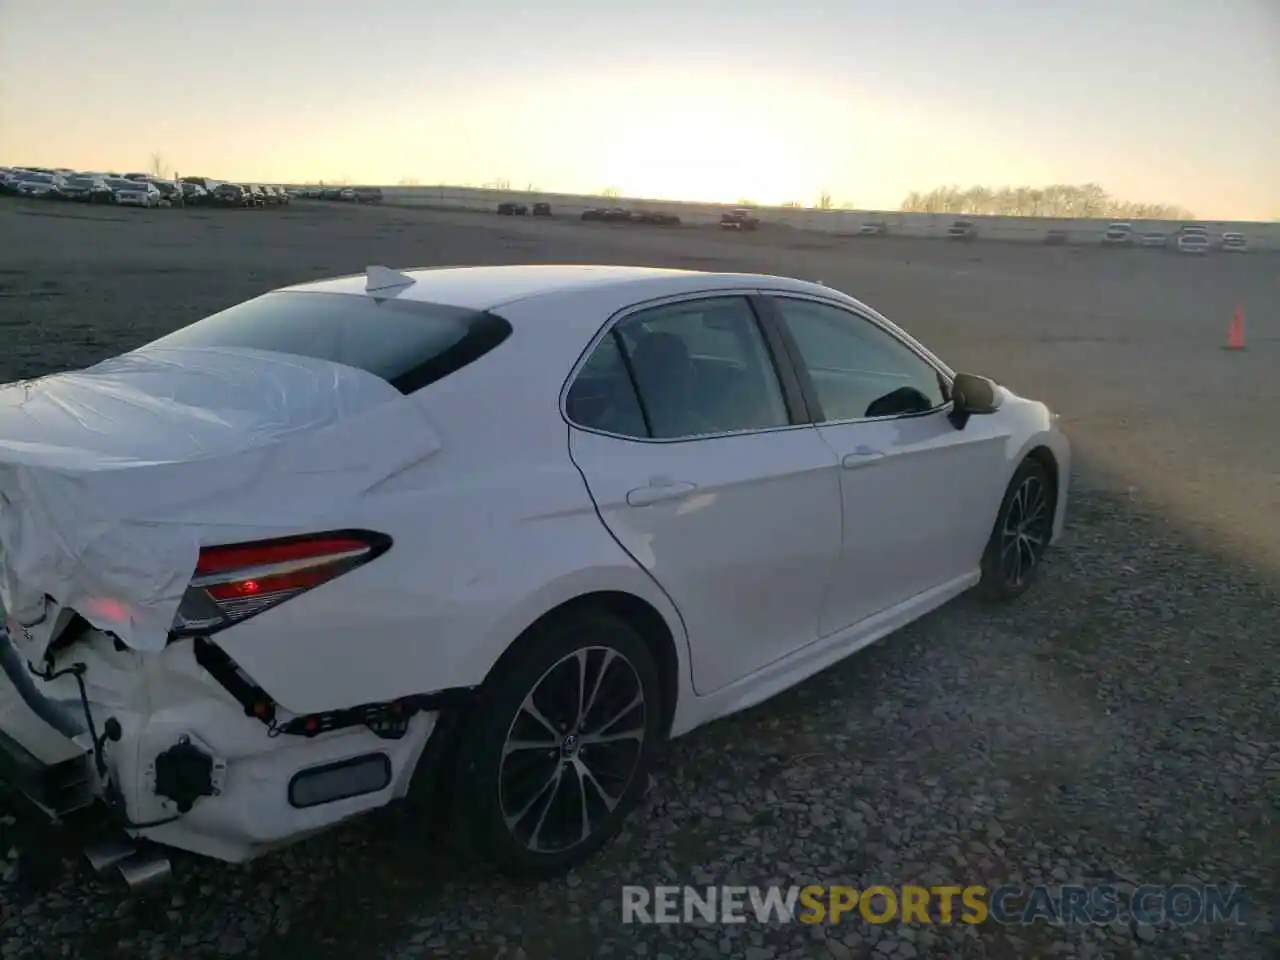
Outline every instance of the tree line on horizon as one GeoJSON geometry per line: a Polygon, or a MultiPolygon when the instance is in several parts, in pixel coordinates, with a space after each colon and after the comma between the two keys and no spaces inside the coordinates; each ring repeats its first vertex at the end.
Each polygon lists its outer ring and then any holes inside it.
{"type": "Polygon", "coordinates": [[[1084,219],[1091,218],[1170,220],[1195,220],[1194,214],[1182,205],[1132,202],[1112,196],[1101,185],[1090,183],[1081,185],[1059,184],[1042,187],[1012,186],[941,186],[925,192],[911,191],[903,201],[899,210],[910,213],[924,213],[1084,219]]]}

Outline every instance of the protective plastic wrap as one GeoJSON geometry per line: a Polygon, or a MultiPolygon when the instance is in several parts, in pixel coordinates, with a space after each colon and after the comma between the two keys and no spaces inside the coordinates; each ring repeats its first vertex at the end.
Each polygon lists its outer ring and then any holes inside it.
{"type": "Polygon", "coordinates": [[[162,649],[202,545],[263,538],[325,521],[363,491],[430,455],[439,447],[439,438],[414,402],[371,373],[321,360],[245,349],[150,349],[119,356],[90,368],[0,387],[0,605],[23,624],[40,617],[47,594],[140,651],[162,649]]]}

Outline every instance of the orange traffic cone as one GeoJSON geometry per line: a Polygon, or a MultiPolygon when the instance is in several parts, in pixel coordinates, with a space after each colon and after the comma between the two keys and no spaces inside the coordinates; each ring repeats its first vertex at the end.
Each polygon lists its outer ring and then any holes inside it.
{"type": "Polygon", "coordinates": [[[1227,341],[1223,348],[1229,350],[1246,350],[1244,326],[1244,315],[1242,307],[1237,305],[1230,322],[1227,341]]]}

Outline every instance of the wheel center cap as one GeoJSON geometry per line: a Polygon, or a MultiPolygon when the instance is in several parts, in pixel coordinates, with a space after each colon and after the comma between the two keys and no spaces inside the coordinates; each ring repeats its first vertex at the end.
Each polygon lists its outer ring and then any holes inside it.
{"type": "Polygon", "coordinates": [[[561,754],[564,759],[571,759],[576,756],[580,748],[580,742],[579,737],[572,733],[565,736],[562,741],[561,748],[561,754]]]}

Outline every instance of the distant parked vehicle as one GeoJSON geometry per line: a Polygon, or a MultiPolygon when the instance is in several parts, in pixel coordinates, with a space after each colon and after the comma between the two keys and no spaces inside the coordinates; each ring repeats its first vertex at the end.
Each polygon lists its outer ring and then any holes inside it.
{"type": "MultiPolygon", "coordinates": [[[[207,195],[211,195],[216,188],[221,182],[210,178],[195,176],[181,178],[180,183],[198,187],[207,195]]],[[[184,194],[190,203],[190,193],[184,188],[184,194]]]]}
{"type": "Polygon", "coordinates": [[[266,203],[266,198],[264,193],[259,185],[249,184],[241,184],[247,195],[247,206],[256,207],[263,207],[266,203]]]}
{"type": "Polygon", "coordinates": [[[1104,245],[1127,245],[1133,242],[1133,228],[1131,223],[1125,222],[1112,222],[1104,232],[1102,240],[1104,245]]]}
{"type": "Polygon", "coordinates": [[[886,222],[882,220],[871,220],[863,223],[859,228],[858,235],[863,236],[884,236],[888,234],[888,226],[886,222]]]}
{"type": "Polygon", "coordinates": [[[148,181],[156,187],[160,194],[162,201],[172,204],[176,204],[184,200],[182,185],[175,181],[159,178],[153,178],[148,181]]]}
{"type": "Polygon", "coordinates": [[[225,207],[242,207],[247,205],[248,201],[247,191],[241,185],[232,183],[219,183],[209,195],[209,202],[213,205],[225,207]]]}
{"type": "Polygon", "coordinates": [[[105,182],[103,178],[95,174],[73,174],[62,179],[61,194],[65,199],[78,202],[95,203],[110,203],[112,199],[112,192],[105,182]]]}
{"type": "Polygon", "coordinates": [[[528,214],[528,208],[525,204],[512,201],[498,203],[497,209],[497,213],[501,215],[514,216],[523,216],[528,214]]]}
{"type": "Polygon", "coordinates": [[[631,218],[633,222],[640,224],[675,226],[681,223],[679,216],[668,213],[656,211],[638,211],[631,218]]]}
{"type": "Polygon", "coordinates": [[[975,238],[977,234],[976,227],[972,220],[965,219],[956,219],[947,230],[947,235],[949,239],[958,240],[969,240],[975,238]]]}
{"type": "Polygon", "coordinates": [[[552,217],[553,215],[550,203],[546,202],[535,202],[532,208],[532,215],[540,217],[552,217]]]}
{"type": "Polygon", "coordinates": [[[1230,252],[1248,252],[1248,243],[1244,234],[1239,232],[1223,232],[1221,239],[1221,247],[1223,251],[1230,252]]]}
{"type": "Polygon", "coordinates": [[[761,220],[748,208],[735,208],[722,214],[719,225],[721,229],[744,231],[752,231],[759,228],[761,220]]]}
{"type": "Polygon", "coordinates": [[[1160,231],[1150,231],[1143,234],[1140,238],[1139,245],[1145,248],[1158,248],[1163,249],[1168,247],[1169,238],[1167,233],[1160,231]]]}
{"type": "Polygon", "coordinates": [[[607,208],[592,208],[583,212],[581,219],[586,220],[595,220],[609,222],[627,222],[633,218],[631,211],[620,207],[609,207],[607,208]]]}
{"type": "Polygon", "coordinates": [[[360,187],[354,189],[356,202],[364,204],[371,203],[380,203],[384,200],[382,190],[377,187],[360,187]]]}
{"type": "Polygon", "coordinates": [[[14,191],[19,196],[44,199],[57,199],[62,196],[61,187],[62,180],[57,174],[42,172],[21,171],[17,178],[14,191]]]}
{"type": "Polygon", "coordinates": [[[161,200],[161,194],[155,185],[146,180],[136,180],[125,178],[109,178],[105,182],[112,192],[113,202],[118,205],[151,208],[160,206],[161,200]]]}
{"type": "Polygon", "coordinates": [[[1180,253],[1204,255],[1209,251],[1211,245],[1207,232],[1192,231],[1181,233],[1177,240],[1177,248],[1180,253]]]}
{"type": "Polygon", "coordinates": [[[268,185],[261,185],[256,188],[261,191],[265,205],[280,205],[282,201],[274,186],[268,185]]]}
{"type": "Polygon", "coordinates": [[[346,202],[357,202],[357,196],[355,190],[351,188],[342,188],[338,194],[338,200],[346,202]]]}

